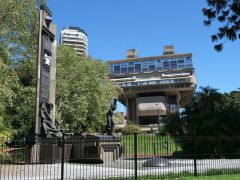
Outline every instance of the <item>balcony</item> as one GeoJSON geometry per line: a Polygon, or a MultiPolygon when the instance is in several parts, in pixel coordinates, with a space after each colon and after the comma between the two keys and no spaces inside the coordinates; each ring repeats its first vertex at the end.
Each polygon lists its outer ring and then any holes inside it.
{"type": "Polygon", "coordinates": [[[170,84],[187,83],[192,83],[192,77],[187,77],[185,78],[181,78],[165,79],[149,80],[140,80],[124,82],[116,82],[113,84],[118,85],[121,87],[124,87],[139,86],[153,85],[166,84],[170,84]]]}

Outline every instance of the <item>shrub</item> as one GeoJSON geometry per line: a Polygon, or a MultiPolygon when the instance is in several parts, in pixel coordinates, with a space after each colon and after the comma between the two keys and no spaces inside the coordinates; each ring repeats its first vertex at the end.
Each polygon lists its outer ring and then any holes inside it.
{"type": "Polygon", "coordinates": [[[158,133],[156,133],[163,136],[167,135],[166,126],[165,124],[160,124],[158,128],[158,133]]]}
{"type": "Polygon", "coordinates": [[[127,124],[122,130],[122,134],[132,134],[135,130],[137,132],[141,132],[141,128],[136,124],[127,124]]]}
{"type": "Polygon", "coordinates": [[[167,122],[165,126],[165,129],[166,133],[170,134],[171,136],[176,137],[180,135],[183,135],[184,133],[184,124],[183,119],[180,118],[180,114],[178,113],[174,114],[172,114],[168,117],[167,122]]]}

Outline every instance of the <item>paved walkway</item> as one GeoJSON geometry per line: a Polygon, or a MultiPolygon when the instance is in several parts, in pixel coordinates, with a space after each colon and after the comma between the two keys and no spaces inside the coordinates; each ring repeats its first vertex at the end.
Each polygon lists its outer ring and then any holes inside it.
{"type": "MultiPolygon", "coordinates": [[[[89,180],[96,179],[100,179],[112,177],[125,177],[134,176],[134,160],[124,160],[122,159],[115,162],[110,162],[102,164],[85,164],[69,163],[65,163],[64,170],[64,179],[70,180],[75,179],[85,179],[89,180]]],[[[0,180],[16,180],[41,180],[60,179],[61,175],[61,166],[60,162],[55,164],[46,164],[24,165],[9,165],[0,164],[0,180]]],[[[149,175],[175,173],[188,172],[193,173],[194,171],[193,160],[186,160],[178,159],[176,160],[170,160],[170,166],[164,167],[143,167],[142,165],[145,160],[138,160],[138,175],[149,175]]],[[[240,168],[240,159],[235,160],[233,159],[217,159],[213,160],[197,160],[197,172],[203,172],[212,169],[233,169],[240,168]]]]}

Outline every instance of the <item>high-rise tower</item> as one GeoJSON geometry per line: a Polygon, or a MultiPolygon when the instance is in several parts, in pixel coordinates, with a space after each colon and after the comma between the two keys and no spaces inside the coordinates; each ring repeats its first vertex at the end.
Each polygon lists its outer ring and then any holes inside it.
{"type": "Polygon", "coordinates": [[[74,27],[70,26],[69,27],[65,27],[61,32],[60,41],[61,44],[68,45],[72,47],[76,50],[79,55],[87,56],[88,54],[88,37],[85,31],[82,29],[78,27],[74,27]]]}

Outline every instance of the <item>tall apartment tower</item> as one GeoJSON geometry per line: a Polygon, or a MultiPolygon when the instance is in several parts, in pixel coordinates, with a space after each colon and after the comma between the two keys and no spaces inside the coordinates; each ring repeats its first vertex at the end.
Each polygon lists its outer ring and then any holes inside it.
{"type": "Polygon", "coordinates": [[[60,42],[61,44],[68,45],[72,47],[76,50],[79,55],[88,56],[88,37],[85,31],[82,29],[78,27],[74,27],[70,26],[68,27],[64,27],[62,31],[61,30],[60,42]]]}

